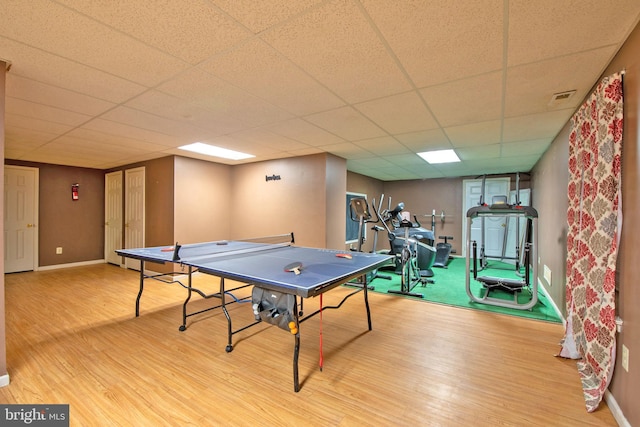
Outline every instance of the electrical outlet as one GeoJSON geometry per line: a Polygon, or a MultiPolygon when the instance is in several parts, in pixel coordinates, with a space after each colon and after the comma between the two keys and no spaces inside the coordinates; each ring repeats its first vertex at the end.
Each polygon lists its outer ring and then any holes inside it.
{"type": "Polygon", "coordinates": [[[625,371],[628,372],[629,368],[629,351],[627,347],[623,344],[622,347],[622,366],[625,371]]]}
{"type": "Polygon", "coordinates": [[[63,248],[61,247],[57,247],[56,250],[56,254],[62,254],[63,252],[63,248]]]}
{"type": "Polygon", "coordinates": [[[551,276],[551,271],[547,265],[544,265],[544,277],[548,285],[550,286],[552,285],[551,276]]]}

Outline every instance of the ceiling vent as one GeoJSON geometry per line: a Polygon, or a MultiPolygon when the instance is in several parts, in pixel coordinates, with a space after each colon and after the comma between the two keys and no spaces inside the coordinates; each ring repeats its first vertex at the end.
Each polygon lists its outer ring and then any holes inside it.
{"type": "Polygon", "coordinates": [[[576,90],[573,90],[569,91],[561,92],[553,94],[551,99],[548,105],[552,107],[565,104],[576,92],[576,90]]]}

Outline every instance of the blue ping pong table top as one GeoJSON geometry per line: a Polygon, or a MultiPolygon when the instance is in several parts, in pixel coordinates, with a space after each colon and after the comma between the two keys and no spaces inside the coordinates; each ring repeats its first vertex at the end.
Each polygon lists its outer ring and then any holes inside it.
{"type": "Polygon", "coordinates": [[[387,263],[393,257],[386,255],[357,252],[348,252],[335,250],[237,241],[223,241],[181,246],[179,252],[179,261],[173,261],[174,252],[170,246],[116,250],[119,255],[145,261],[160,263],[169,263],[174,262],[193,267],[205,273],[282,292],[299,295],[304,298],[315,296],[335,286],[339,285],[387,263]],[[301,274],[284,271],[285,266],[293,262],[302,262],[301,274]],[[339,254],[348,254],[352,259],[336,256],[339,254]]]}

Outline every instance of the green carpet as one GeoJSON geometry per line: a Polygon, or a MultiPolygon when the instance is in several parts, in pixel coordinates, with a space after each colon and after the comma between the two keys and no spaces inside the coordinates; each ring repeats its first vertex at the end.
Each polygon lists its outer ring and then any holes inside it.
{"type": "MultiPolygon", "coordinates": [[[[420,284],[413,288],[412,292],[422,294],[425,298],[420,298],[395,294],[388,294],[395,296],[461,307],[500,313],[554,322],[561,322],[552,305],[542,291],[538,289],[538,303],[530,310],[523,310],[512,308],[506,308],[485,304],[470,301],[465,289],[466,263],[465,258],[454,258],[449,263],[447,268],[433,268],[434,276],[430,278],[435,282],[429,283],[424,287],[420,284]]],[[[390,270],[385,268],[378,271],[380,275],[390,276],[391,280],[377,278],[370,282],[374,292],[387,293],[388,289],[400,290],[400,275],[395,274],[392,266],[390,270]]],[[[522,279],[516,275],[515,268],[511,265],[488,259],[488,268],[477,274],[483,275],[515,279],[522,279]]],[[[480,299],[485,292],[480,284],[474,280],[472,275],[471,280],[471,292],[480,299]]],[[[489,294],[493,298],[501,298],[513,301],[514,294],[498,290],[494,290],[489,294]]],[[[530,290],[526,289],[518,294],[519,305],[531,300],[530,290]]]]}

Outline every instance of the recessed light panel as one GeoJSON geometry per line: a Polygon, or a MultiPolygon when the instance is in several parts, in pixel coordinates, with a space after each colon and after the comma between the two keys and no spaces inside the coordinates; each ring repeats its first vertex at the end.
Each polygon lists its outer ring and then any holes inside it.
{"type": "Polygon", "coordinates": [[[211,156],[234,160],[240,160],[255,157],[254,155],[247,154],[199,142],[194,143],[190,144],[184,146],[178,147],[180,149],[211,156]]]}
{"type": "Polygon", "coordinates": [[[426,161],[431,164],[458,162],[460,161],[459,157],[456,154],[453,149],[445,149],[447,150],[442,150],[423,152],[417,154],[426,161]]]}

